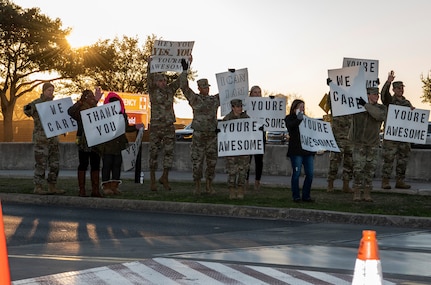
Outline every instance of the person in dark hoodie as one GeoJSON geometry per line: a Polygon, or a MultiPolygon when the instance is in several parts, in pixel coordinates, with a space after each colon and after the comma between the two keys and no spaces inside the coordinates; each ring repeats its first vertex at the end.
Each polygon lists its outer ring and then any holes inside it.
{"type": "Polygon", "coordinates": [[[301,145],[299,126],[303,119],[305,107],[305,102],[299,99],[295,99],[292,103],[289,114],[285,118],[285,122],[290,136],[287,155],[290,159],[292,168],[291,187],[293,202],[314,202],[314,199],[311,198],[311,187],[313,179],[314,167],[314,162],[315,152],[311,152],[303,149],[301,145]],[[304,165],[305,177],[302,189],[302,199],[300,194],[299,181],[302,167],[304,165]]]}

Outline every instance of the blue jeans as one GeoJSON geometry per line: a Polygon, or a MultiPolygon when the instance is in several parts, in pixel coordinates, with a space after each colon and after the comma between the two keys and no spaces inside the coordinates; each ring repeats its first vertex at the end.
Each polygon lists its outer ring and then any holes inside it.
{"type": "Polygon", "coordinates": [[[310,195],[314,169],[314,155],[294,156],[291,155],[290,158],[292,169],[291,185],[292,195],[293,200],[300,200],[301,198],[299,186],[299,180],[301,172],[302,164],[304,167],[305,177],[302,190],[302,200],[307,200],[312,199],[310,195]]]}

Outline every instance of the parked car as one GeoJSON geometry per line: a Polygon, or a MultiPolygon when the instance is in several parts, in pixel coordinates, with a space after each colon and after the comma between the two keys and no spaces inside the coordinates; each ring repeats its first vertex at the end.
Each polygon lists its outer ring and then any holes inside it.
{"type": "Polygon", "coordinates": [[[182,129],[179,129],[175,130],[175,133],[176,141],[191,141],[192,139],[193,134],[193,130],[190,123],[182,129]]]}
{"type": "Polygon", "coordinates": [[[266,143],[269,144],[279,144],[283,145],[288,143],[289,137],[287,130],[285,131],[267,131],[266,134],[266,143]]]}
{"type": "Polygon", "coordinates": [[[425,144],[420,144],[412,143],[411,146],[412,148],[417,149],[431,149],[431,122],[428,122],[428,127],[426,140],[425,144]]]}

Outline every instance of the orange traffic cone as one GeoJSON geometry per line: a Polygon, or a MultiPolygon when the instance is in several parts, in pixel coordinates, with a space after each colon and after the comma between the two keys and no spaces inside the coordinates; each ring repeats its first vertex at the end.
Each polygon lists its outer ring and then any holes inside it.
{"type": "Polygon", "coordinates": [[[368,230],[364,230],[360,243],[353,276],[352,285],[369,285],[367,284],[379,285],[383,284],[382,270],[380,260],[377,240],[375,231],[368,230]]]}
{"type": "Polygon", "coordinates": [[[8,255],[6,243],[6,237],[4,228],[2,211],[1,202],[0,203],[0,285],[10,285],[11,283],[10,276],[10,272],[8,260],[8,255]]]}

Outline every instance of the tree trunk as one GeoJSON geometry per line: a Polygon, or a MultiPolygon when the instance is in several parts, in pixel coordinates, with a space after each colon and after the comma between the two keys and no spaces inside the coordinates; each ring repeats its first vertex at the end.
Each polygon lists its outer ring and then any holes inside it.
{"type": "Polygon", "coordinates": [[[3,141],[6,142],[13,142],[13,106],[7,106],[9,107],[5,110],[7,111],[3,111],[3,141]]]}

